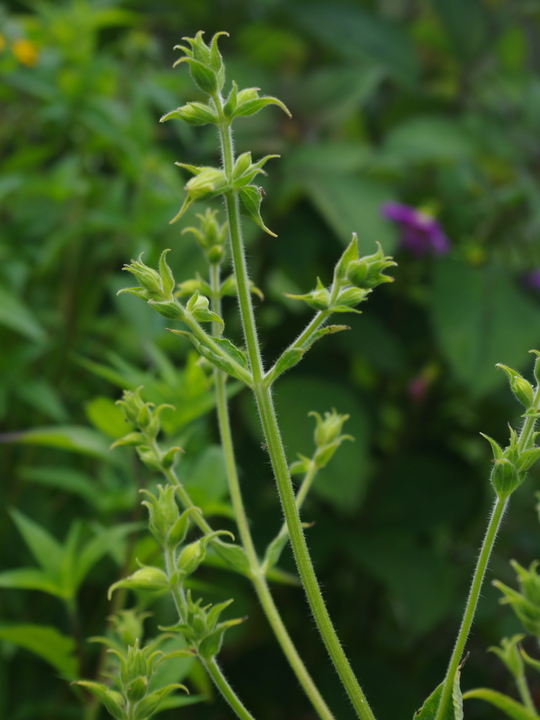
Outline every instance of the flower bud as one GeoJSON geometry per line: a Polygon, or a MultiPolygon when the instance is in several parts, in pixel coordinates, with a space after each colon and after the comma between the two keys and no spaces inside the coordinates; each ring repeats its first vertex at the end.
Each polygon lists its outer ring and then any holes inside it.
{"type": "Polygon", "coordinates": [[[148,682],[146,678],[147,677],[139,676],[128,685],[126,689],[126,696],[130,702],[136,702],[140,700],[145,696],[148,686],[148,682]]]}
{"type": "Polygon", "coordinates": [[[226,177],[223,171],[212,167],[208,167],[202,169],[199,173],[189,180],[185,186],[184,189],[188,194],[191,199],[196,200],[224,189],[227,183],[226,177]]]}
{"type": "Polygon", "coordinates": [[[497,364],[496,367],[503,369],[507,376],[509,381],[510,389],[518,400],[520,402],[521,402],[527,410],[533,405],[534,393],[532,385],[521,376],[521,374],[505,365],[497,364]]]}
{"type": "Polygon", "coordinates": [[[171,530],[180,516],[176,499],[175,489],[172,485],[168,485],[164,488],[158,484],[158,498],[147,490],[141,490],[140,492],[148,496],[149,500],[141,503],[147,507],[149,514],[149,528],[152,533],[158,542],[165,548],[168,544],[168,538],[171,530]]]}
{"type": "Polygon", "coordinates": [[[514,560],[510,562],[516,572],[520,586],[521,593],[496,580],[492,583],[503,593],[503,598],[499,601],[503,604],[510,604],[516,615],[528,633],[540,638],[540,578],[537,572],[538,561],[533,562],[527,570],[514,560]]]}
{"type": "Polygon", "coordinates": [[[316,427],[314,437],[316,446],[320,448],[331,443],[339,437],[344,423],[349,419],[350,415],[340,415],[333,408],[331,412],[324,412],[324,420],[320,414],[314,411],[310,412],[309,415],[315,417],[316,421],[316,427]]]}
{"type": "Polygon", "coordinates": [[[491,482],[499,498],[504,499],[510,495],[521,483],[525,475],[518,472],[514,464],[504,457],[503,458],[494,460],[494,464],[491,476],[491,482]]]}
{"type": "Polygon", "coordinates": [[[525,636],[524,634],[514,635],[511,639],[503,638],[501,642],[501,647],[491,647],[487,650],[496,654],[515,678],[522,678],[524,671],[524,663],[520,653],[518,645],[525,636]]]}
{"type": "Polygon", "coordinates": [[[108,595],[109,601],[114,590],[124,587],[133,590],[140,590],[152,592],[157,592],[162,591],[168,588],[168,578],[164,572],[154,567],[144,566],[138,570],[129,577],[115,583],[109,588],[108,595]]]}
{"type": "Polygon", "coordinates": [[[195,571],[204,559],[206,555],[206,549],[205,545],[200,539],[183,548],[177,560],[177,569],[184,575],[188,575],[195,571]]]}

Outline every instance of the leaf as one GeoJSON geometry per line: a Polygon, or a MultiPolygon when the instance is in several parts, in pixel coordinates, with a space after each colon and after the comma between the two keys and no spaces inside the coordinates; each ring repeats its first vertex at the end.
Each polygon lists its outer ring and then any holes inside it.
{"type": "Polygon", "coordinates": [[[502,711],[513,720],[538,720],[538,715],[533,713],[520,703],[502,693],[486,688],[481,688],[468,691],[463,695],[463,699],[473,699],[471,698],[481,699],[491,704],[502,711]]]}
{"type": "Polygon", "coordinates": [[[43,591],[56,597],[66,599],[65,590],[58,582],[48,576],[44,571],[34,568],[18,568],[6,571],[0,573],[0,587],[14,589],[22,589],[43,591]]]}
{"type": "Polygon", "coordinates": [[[385,253],[391,253],[396,241],[397,233],[393,225],[384,220],[380,211],[381,205],[392,198],[393,192],[384,184],[372,179],[368,180],[351,175],[326,172],[313,173],[302,175],[301,181],[307,195],[329,225],[345,245],[349,244],[352,231],[357,233],[362,254],[376,251],[375,239],[379,240],[385,253]]]}
{"type": "Polygon", "coordinates": [[[35,342],[41,342],[45,339],[46,335],[45,331],[29,309],[13,294],[5,289],[0,287],[0,324],[8,327],[35,342]]]}
{"type": "Polygon", "coordinates": [[[228,566],[232,568],[236,571],[248,577],[251,577],[250,565],[245,550],[239,545],[224,542],[218,539],[216,539],[211,546],[217,555],[226,562],[228,566]]]}
{"type": "MultiPolygon", "coordinates": [[[[437,720],[463,720],[463,700],[459,684],[460,678],[460,671],[458,668],[454,681],[452,695],[450,702],[437,720]]],[[[442,682],[427,699],[421,709],[414,714],[413,720],[435,720],[439,707],[443,686],[442,682]]]]}
{"type": "Polygon", "coordinates": [[[10,514],[25,542],[35,559],[47,574],[53,577],[58,576],[59,571],[63,556],[63,549],[60,543],[47,531],[39,525],[25,516],[17,510],[11,510],[10,514]]]}
{"type": "Polygon", "coordinates": [[[101,434],[84,426],[67,425],[46,427],[0,434],[0,443],[13,443],[37,445],[65,450],[102,459],[111,462],[111,457],[108,440],[101,434]]]}
{"type": "Polygon", "coordinates": [[[130,426],[126,424],[123,412],[120,407],[116,405],[114,401],[107,397],[103,396],[97,396],[85,404],[85,413],[89,421],[96,429],[112,438],[117,439],[127,434],[130,426]]]}
{"type": "Polygon", "coordinates": [[[302,3],[301,8],[295,8],[293,4],[288,5],[288,12],[301,24],[303,31],[307,30],[317,39],[344,57],[350,59],[364,59],[368,57],[382,65],[397,78],[409,84],[414,83],[417,79],[419,71],[419,64],[413,45],[400,26],[355,5],[348,5],[335,2],[302,3]]]}
{"type": "Polygon", "coordinates": [[[77,676],[78,664],[74,654],[74,643],[73,639],[60,633],[56,628],[43,625],[0,625],[0,640],[10,642],[34,653],[50,664],[69,680],[77,676]]]}
{"type": "Polygon", "coordinates": [[[133,522],[116,525],[103,530],[83,546],[78,552],[76,565],[74,568],[74,577],[73,582],[76,589],[94,565],[103,557],[114,550],[120,542],[124,540],[125,536],[133,532],[140,530],[147,524],[143,522],[133,522]]]}
{"type": "Polygon", "coordinates": [[[226,468],[222,448],[217,445],[211,445],[191,463],[187,457],[178,467],[179,478],[188,490],[193,503],[204,511],[209,504],[221,501],[226,496],[228,489],[226,468]]]}
{"type": "MultiPolygon", "coordinates": [[[[181,682],[189,673],[192,667],[194,661],[194,657],[170,657],[160,661],[152,675],[149,686],[149,691],[151,692],[156,690],[163,686],[181,682]]],[[[167,639],[159,645],[159,650],[165,653],[167,653],[186,648],[186,644],[183,638],[179,635],[167,639]]],[[[182,694],[180,697],[185,698],[182,694]]]]}
{"type": "Polygon", "coordinates": [[[260,228],[273,237],[277,237],[263,222],[260,212],[260,206],[262,202],[262,196],[258,189],[251,185],[243,187],[238,191],[240,202],[240,209],[242,214],[245,215],[254,221],[260,228]]]}
{"type": "Polygon", "coordinates": [[[473,147],[471,141],[455,121],[445,117],[420,116],[411,118],[397,125],[387,136],[383,146],[382,158],[387,157],[393,161],[397,159],[403,162],[431,162],[438,163],[448,160],[457,160],[468,157],[473,153],[473,147]]]}
{"type": "Polygon", "coordinates": [[[457,378],[467,385],[476,397],[483,395],[506,380],[504,374],[495,371],[495,363],[503,363],[518,370],[522,369],[528,358],[528,350],[536,345],[540,336],[540,315],[536,306],[515,287],[503,269],[496,266],[472,267],[458,260],[447,258],[437,263],[434,278],[432,310],[432,320],[439,345],[457,378]]]}
{"type": "Polygon", "coordinates": [[[481,51],[489,37],[489,29],[487,13],[485,8],[480,0],[433,0],[434,8],[441,19],[444,27],[454,46],[457,57],[465,62],[481,51]]]}

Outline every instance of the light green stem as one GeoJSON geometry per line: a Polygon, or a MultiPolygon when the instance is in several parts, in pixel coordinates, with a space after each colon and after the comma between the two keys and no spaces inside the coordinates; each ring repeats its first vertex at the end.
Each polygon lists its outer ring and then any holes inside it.
{"type": "MultiPolygon", "coordinates": [[[[289,345],[285,352],[295,349],[301,348],[309,338],[327,319],[331,315],[331,311],[319,311],[310,322],[294,342],[289,345]]],[[[278,377],[277,368],[278,360],[265,375],[264,378],[266,384],[270,386],[278,377]]]]}
{"type": "MultiPolygon", "coordinates": [[[[299,489],[296,495],[296,504],[298,509],[300,509],[307,494],[315,478],[318,471],[318,467],[312,459],[299,489]]],[[[289,533],[287,523],[283,522],[282,526],[272,543],[276,542],[289,536],[289,533]]]]}
{"type": "MultiPolygon", "coordinates": [[[[199,656],[200,661],[212,679],[226,701],[241,720],[254,720],[253,716],[248,711],[231,687],[214,659],[208,661],[199,656]]],[[[171,592],[180,621],[184,622],[184,614],[183,609],[185,602],[183,591],[180,586],[177,584],[172,587],[171,592]]],[[[166,571],[169,578],[173,575],[175,563],[174,552],[168,549],[164,554],[166,571]]]]}
{"type": "Polygon", "coordinates": [[[521,698],[524,705],[536,716],[536,709],[530,693],[530,692],[525,675],[523,673],[516,677],[516,684],[521,698]]]}
{"type": "Polygon", "coordinates": [[[509,499],[502,500],[497,497],[493,509],[478,559],[459,632],[444,681],[440,701],[435,720],[442,720],[445,716],[445,708],[451,705],[454,680],[463,656],[466,641],[470,631],[484,578],[493,546],[509,499]]]}
{"type": "MultiPolygon", "coordinates": [[[[241,316],[253,380],[253,387],[283,510],[290,534],[292,547],[300,575],[314,618],[333,663],[360,720],[374,720],[374,716],[341,646],[325,605],[313,567],[302,528],[279,429],[270,391],[264,380],[264,371],[257,336],[253,308],[250,295],[248,274],[242,239],[237,192],[230,191],[225,194],[225,202],[228,216],[229,232],[241,316]]],[[[223,116],[221,96],[214,98],[221,122],[219,128],[221,140],[223,165],[227,177],[231,176],[234,160],[232,138],[230,126],[223,116]]]]}
{"type": "MultiPolygon", "coordinates": [[[[226,389],[226,374],[215,367],[214,375],[218,421],[225,462],[229,491],[241,540],[249,562],[252,582],[260,603],[271,627],[285,655],[305,692],[322,720],[334,720],[333,716],[313,681],[295,647],[283,622],[270,590],[264,573],[259,562],[253,541],[242,497],[236,464],[228,408],[226,389]]],[[[212,310],[221,317],[221,304],[219,294],[219,267],[212,266],[210,272],[210,282],[213,293],[212,300],[212,310]]]]}
{"type": "MultiPolygon", "coordinates": [[[[509,496],[504,499],[497,497],[494,505],[475,570],[461,625],[444,681],[439,704],[435,720],[442,720],[445,715],[446,708],[451,704],[454,681],[464,650],[466,641],[470,631],[488,563],[498,532],[503,517],[509,501],[509,496]]],[[[537,416],[531,415],[526,417],[518,439],[518,449],[521,451],[528,448],[532,437],[537,416]]],[[[540,401],[540,385],[537,385],[531,407],[537,409],[540,401]]]]}
{"type": "Polygon", "coordinates": [[[208,661],[200,658],[201,662],[205,668],[224,698],[236,714],[242,720],[255,720],[249,712],[244,706],[226,679],[214,658],[208,661]]]}

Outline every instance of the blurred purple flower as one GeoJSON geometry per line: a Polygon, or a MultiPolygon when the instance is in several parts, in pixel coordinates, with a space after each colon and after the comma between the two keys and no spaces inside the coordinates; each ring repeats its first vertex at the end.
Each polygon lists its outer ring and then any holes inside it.
{"type": "Polygon", "coordinates": [[[450,242],[435,219],[429,215],[409,206],[394,202],[386,202],[381,207],[381,212],[384,217],[398,224],[401,229],[400,245],[415,255],[420,256],[431,251],[440,254],[448,253],[450,246],[450,242]]]}
{"type": "Polygon", "coordinates": [[[522,278],[522,282],[524,286],[528,289],[536,291],[540,291],[540,269],[535,269],[525,274],[522,278]]]}

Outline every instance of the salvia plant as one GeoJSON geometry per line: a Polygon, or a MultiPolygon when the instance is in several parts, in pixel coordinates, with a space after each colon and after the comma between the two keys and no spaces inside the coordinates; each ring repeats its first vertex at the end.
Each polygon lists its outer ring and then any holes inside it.
{"type": "MultiPolygon", "coordinates": [[[[254,222],[266,233],[273,235],[260,214],[265,192],[256,183],[274,154],[255,161],[249,151],[235,156],[232,128],[236,118],[252,116],[272,104],[289,114],[281,100],[260,94],[257,88],[240,89],[234,81],[225,94],[225,67],[218,47],[219,33],[206,45],[202,31],[175,48],[184,54],[175,65],[187,65],[196,86],[208,100],[189,103],[166,114],[161,120],[217,127],[222,165],[208,168],[177,162],[189,175],[182,205],[171,222],[179,221],[192,204],[221,197],[226,215],[222,222],[216,210],[202,210],[198,226],[182,230],[195,238],[206,259],[209,273],[177,283],[163,251],[157,269],[147,266],[141,256],[123,268],[132,274],[137,284],[122,291],[138,296],[172,323],[169,331],[190,341],[206,366],[212,368],[219,428],[238,536],[210,524],[179,479],[176,468],[183,450],[164,445],[159,426],[170,407],[146,402],[143,388],[126,391],[119,403],[132,429],[113,445],[133,446],[142,462],[162,479],[154,491],[142,490],[150,529],[161,550],[161,562],[150,566],[140,563],[138,569],[111,586],[109,595],[128,590],[170,595],[176,614],[175,622],[161,629],[161,636],[142,644],[142,614],[128,609],[114,618],[106,637],[97,638],[110,652],[102,683],[80,679],[77,684],[95,695],[115,720],[145,720],[161,709],[167,694],[186,690],[182,685],[154,681],[161,662],[196,657],[234,713],[243,720],[254,717],[226,678],[218,659],[227,631],[244,620],[229,615],[230,600],[213,605],[200,596],[192,576],[209,555],[249,579],[284,655],[318,716],[323,720],[334,717],[292,641],[268,585],[284,547],[290,543],[306,598],[331,661],[360,720],[374,720],[374,715],[337,636],[320,589],[305,538],[300,508],[317,474],[350,437],[343,431],[347,418],[332,408],[322,415],[314,413],[314,447],[311,457],[301,455],[289,466],[272,397],[272,387],[321,338],[347,329],[346,325],[329,323],[334,314],[355,313],[376,287],[393,280],[386,272],[396,264],[379,247],[373,255],[361,255],[355,234],[336,265],[329,285],[317,278],[311,291],[288,296],[313,308],[313,318],[270,368],[264,364],[257,332],[252,296],[261,292],[250,281],[242,234],[242,215],[254,222]],[[227,378],[247,386],[254,395],[285,521],[263,553],[255,548],[240,486],[228,408],[227,378]],[[237,297],[245,344],[241,347],[229,340],[221,309],[223,296],[237,297]],[[169,638],[180,638],[181,646],[167,650],[169,638]],[[291,480],[292,474],[301,477],[296,493],[291,480]]],[[[540,456],[535,429],[540,410],[540,354],[536,350],[535,386],[509,367],[500,366],[524,412],[520,431],[511,428],[505,448],[486,436],[494,455],[490,480],[495,497],[461,623],[445,676],[414,716],[418,720],[462,720],[464,700],[459,686],[467,642],[492,549],[512,493],[524,482],[528,471],[540,456]]],[[[464,697],[485,699],[516,720],[539,718],[527,685],[525,669],[540,670],[540,662],[522,648],[523,634],[502,641],[501,647],[493,649],[515,679],[520,702],[491,689],[470,690],[464,697]]],[[[528,634],[540,639],[540,578],[535,564],[528,571],[514,563],[521,591],[497,583],[505,603],[510,604],[528,634]]],[[[66,588],[63,596],[69,601],[74,588],[66,588]]]]}

